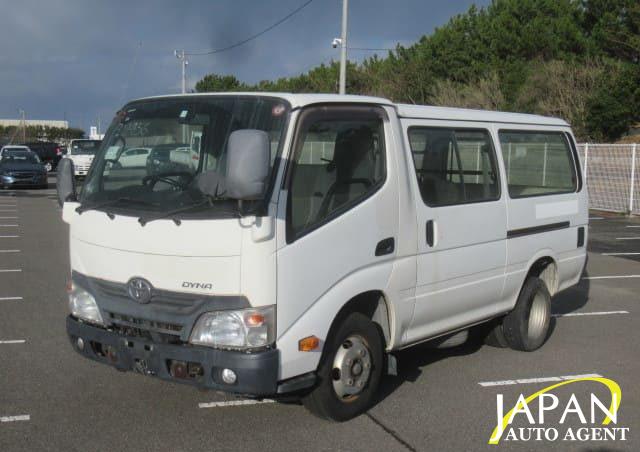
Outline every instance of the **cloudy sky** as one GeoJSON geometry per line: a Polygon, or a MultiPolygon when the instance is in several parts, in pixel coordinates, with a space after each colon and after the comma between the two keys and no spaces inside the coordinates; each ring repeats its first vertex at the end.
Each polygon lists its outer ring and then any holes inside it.
{"type": "MultiPolygon", "coordinates": [[[[86,130],[101,118],[103,127],[108,123],[116,110],[127,100],[144,96],[180,92],[180,66],[173,54],[174,49],[197,51],[227,46],[259,32],[301,5],[303,0],[0,0],[0,118],[16,118],[18,109],[24,109],[28,119],[68,119],[72,125],[86,130]]],[[[233,74],[244,81],[251,82],[298,74],[340,55],[331,46],[332,39],[340,34],[341,0],[315,0],[309,6],[280,26],[259,38],[232,51],[209,56],[192,57],[188,69],[188,87],[192,86],[207,73],[233,74]]],[[[350,0],[349,46],[383,48],[394,47],[396,43],[409,44],[446,22],[453,15],[466,11],[471,4],[486,5],[489,0],[350,0]]],[[[349,58],[360,59],[371,54],[352,51],[349,58]]]]}

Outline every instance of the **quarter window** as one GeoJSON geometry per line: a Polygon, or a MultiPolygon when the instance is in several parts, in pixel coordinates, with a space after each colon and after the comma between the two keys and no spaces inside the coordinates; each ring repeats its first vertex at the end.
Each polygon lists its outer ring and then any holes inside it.
{"type": "Polygon", "coordinates": [[[369,110],[360,112],[356,111],[346,115],[321,111],[317,115],[311,114],[302,120],[296,147],[289,200],[289,240],[294,239],[342,213],[369,196],[385,181],[385,162],[383,121],[380,115],[369,110]]]}
{"type": "Polygon", "coordinates": [[[556,132],[501,131],[499,135],[507,177],[509,194],[513,198],[575,192],[577,183],[576,172],[571,150],[566,138],[563,134],[556,132]]]}
{"type": "Polygon", "coordinates": [[[413,127],[409,131],[409,139],[422,200],[429,206],[440,206],[498,200],[500,194],[495,154],[489,134],[484,130],[453,129],[413,127]]]}

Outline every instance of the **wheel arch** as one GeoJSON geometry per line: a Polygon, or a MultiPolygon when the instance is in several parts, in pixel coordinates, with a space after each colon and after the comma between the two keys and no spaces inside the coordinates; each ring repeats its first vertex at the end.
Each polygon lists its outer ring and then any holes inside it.
{"type": "Polygon", "coordinates": [[[530,264],[528,272],[523,283],[530,277],[536,277],[541,279],[545,284],[551,296],[553,296],[557,293],[559,285],[558,270],[558,266],[556,261],[550,254],[538,257],[530,264]]]}
{"type": "Polygon", "coordinates": [[[350,314],[356,312],[360,313],[366,316],[378,326],[382,335],[385,347],[390,343],[393,331],[392,326],[391,313],[386,296],[381,290],[370,290],[354,296],[346,302],[338,312],[334,318],[329,329],[328,338],[334,333],[344,319],[350,314]]]}

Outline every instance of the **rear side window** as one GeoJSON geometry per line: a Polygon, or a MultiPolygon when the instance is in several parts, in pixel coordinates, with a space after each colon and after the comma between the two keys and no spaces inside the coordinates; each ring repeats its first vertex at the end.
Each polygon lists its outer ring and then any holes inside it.
{"type": "Polygon", "coordinates": [[[347,115],[322,111],[319,115],[311,114],[303,120],[297,139],[295,159],[291,180],[289,202],[288,241],[294,240],[340,215],[368,197],[382,185],[386,177],[385,162],[383,118],[379,114],[354,109],[353,113],[347,115]]]}
{"type": "Polygon", "coordinates": [[[507,177],[509,193],[511,198],[557,194],[574,192],[577,188],[577,181],[575,165],[570,147],[565,136],[558,132],[520,131],[506,131],[502,130],[499,135],[507,177]]]}
{"type": "Polygon", "coordinates": [[[409,138],[415,169],[422,198],[425,203],[431,207],[498,200],[500,196],[499,181],[495,153],[489,133],[485,130],[452,129],[413,127],[409,129],[409,138]]]}

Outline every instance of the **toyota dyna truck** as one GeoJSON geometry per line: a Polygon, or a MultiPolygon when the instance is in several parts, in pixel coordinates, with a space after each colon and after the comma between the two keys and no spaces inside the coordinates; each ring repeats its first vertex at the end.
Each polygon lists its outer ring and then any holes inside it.
{"type": "Polygon", "coordinates": [[[75,187],[72,161],[64,159],[58,171],[58,193],[63,219],[70,227],[70,278],[66,327],[73,348],[83,356],[121,370],[255,398],[299,397],[314,414],[338,421],[350,419],[371,407],[383,376],[394,369],[393,352],[426,341],[444,346],[464,343],[471,330],[485,329],[488,343],[528,352],[542,347],[550,331],[551,299],[556,293],[579,282],[586,258],[588,207],[575,141],[569,125],[562,120],[532,115],[394,104],[381,98],[311,94],[224,93],[153,97],[130,102],[115,116],[80,192],[75,187]],[[132,149],[145,151],[142,159],[122,158],[132,149]]]}

